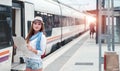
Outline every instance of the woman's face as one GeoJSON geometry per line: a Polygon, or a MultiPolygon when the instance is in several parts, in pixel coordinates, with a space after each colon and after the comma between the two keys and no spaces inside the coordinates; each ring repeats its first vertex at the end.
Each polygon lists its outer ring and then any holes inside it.
{"type": "Polygon", "coordinates": [[[35,32],[37,32],[41,29],[42,25],[41,21],[37,20],[33,22],[33,28],[35,32]]]}

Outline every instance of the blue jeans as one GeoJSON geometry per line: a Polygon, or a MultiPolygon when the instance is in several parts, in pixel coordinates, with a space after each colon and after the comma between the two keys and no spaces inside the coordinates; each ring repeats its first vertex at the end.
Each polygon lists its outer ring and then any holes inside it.
{"type": "Polygon", "coordinates": [[[29,68],[34,70],[41,69],[43,65],[41,61],[36,59],[28,58],[26,58],[26,68],[29,68]]]}

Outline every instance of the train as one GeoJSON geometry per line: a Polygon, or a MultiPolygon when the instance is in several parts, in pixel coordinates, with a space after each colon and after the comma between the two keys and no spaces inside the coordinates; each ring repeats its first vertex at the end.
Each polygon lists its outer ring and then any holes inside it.
{"type": "Polygon", "coordinates": [[[43,18],[45,29],[47,40],[47,45],[45,55],[47,55],[52,52],[59,48],[71,40],[75,37],[84,32],[88,30],[90,22],[92,22],[92,18],[93,19],[95,18],[89,14],[84,13],[74,9],[61,3],[50,0],[0,0],[0,67],[0,71],[10,71],[11,69],[11,65],[15,62],[19,62],[19,57],[15,55],[20,55],[16,52],[15,54],[15,50],[13,47],[13,41],[12,36],[21,36],[25,38],[27,35],[29,31],[31,24],[31,23],[35,16],[40,16],[43,18]]]}

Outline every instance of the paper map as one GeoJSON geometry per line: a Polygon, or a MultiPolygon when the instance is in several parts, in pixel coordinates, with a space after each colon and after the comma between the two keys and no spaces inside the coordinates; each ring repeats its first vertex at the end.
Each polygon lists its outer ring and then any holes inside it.
{"type": "Polygon", "coordinates": [[[14,44],[16,45],[17,49],[18,50],[22,52],[23,52],[24,56],[28,57],[32,55],[30,54],[33,54],[31,51],[30,52],[26,46],[27,45],[25,39],[22,37],[13,37],[14,44]]]}

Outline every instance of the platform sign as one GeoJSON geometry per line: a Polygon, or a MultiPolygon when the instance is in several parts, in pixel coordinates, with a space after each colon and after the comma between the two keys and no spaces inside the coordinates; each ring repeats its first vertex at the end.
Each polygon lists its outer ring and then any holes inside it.
{"type": "Polygon", "coordinates": [[[108,16],[108,15],[112,16],[113,12],[114,11],[108,11],[110,12],[106,11],[101,11],[101,15],[105,15],[108,16]]]}
{"type": "Polygon", "coordinates": [[[119,71],[119,58],[118,54],[115,53],[117,52],[105,52],[104,57],[104,71],[119,71]]]}

